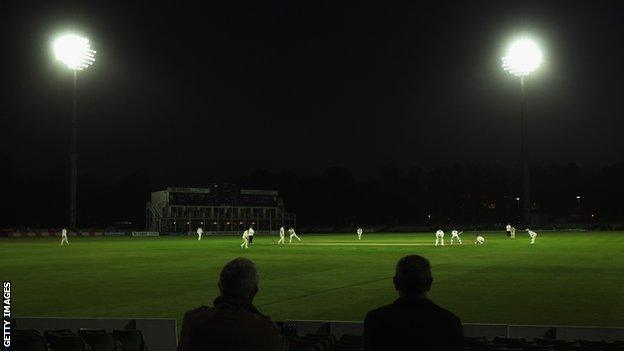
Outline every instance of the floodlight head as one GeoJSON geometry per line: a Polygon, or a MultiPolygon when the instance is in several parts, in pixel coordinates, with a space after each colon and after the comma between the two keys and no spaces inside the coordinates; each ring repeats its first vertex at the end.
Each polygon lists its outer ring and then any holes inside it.
{"type": "Polygon", "coordinates": [[[56,59],[64,63],[69,69],[76,70],[82,70],[93,64],[95,60],[95,51],[91,49],[89,40],[83,37],[73,34],[65,34],[56,39],[53,44],[53,48],[56,59]]]}
{"type": "Polygon", "coordinates": [[[514,75],[520,77],[527,76],[535,70],[540,67],[542,60],[542,55],[541,51],[535,42],[527,38],[521,38],[510,45],[502,59],[502,66],[505,70],[514,75]]]}

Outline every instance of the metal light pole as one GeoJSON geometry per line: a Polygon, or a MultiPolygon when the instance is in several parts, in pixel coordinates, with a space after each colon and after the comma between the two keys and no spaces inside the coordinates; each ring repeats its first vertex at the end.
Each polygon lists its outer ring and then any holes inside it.
{"type": "Polygon", "coordinates": [[[72,111],[71,134],[70,157],[70,198],[69,221],[69,227],[73,229],[77,229],[77,71],[73,69],[73,106],[72,111]]]}
{"type": "Polygon", "coordinates": [[[521,110],[521,147],[522,169],[522,183],[523,193],[522,197],[523,205],[523,218],[526,225],[531,224],[530,174],[528,155],[528,137],[526,111],[525,77],[541,66],[542,54],[539,48],[531,39],[523,38],[512,43],[508,48],[506,54],[502,58],[502,67],[511,74],[520,78],[521,110]]]}
{"type": "Polygon", "coordinates": [[[77,218],[77,71],[85,69],[94,63],[95,59],[95,51],[91,49],[88,39],[74,34],[66,34],[57,38],[53,44],[53,48],[56,58],[73,71],[73,98],[71,128],[70,155],[70,183],[69,228],[76,230],[78,225],[77,218]]]}
{"type": "Polygon", "coordinates": [[[522,165],[523,203],[523,217],[526,224],[530,224],[531,203],[530,194],[530,173],[528,157],[528,133],[526,113],[525,79],[523,75],[520,79],[521,93],[521,151],[522,165]]]}

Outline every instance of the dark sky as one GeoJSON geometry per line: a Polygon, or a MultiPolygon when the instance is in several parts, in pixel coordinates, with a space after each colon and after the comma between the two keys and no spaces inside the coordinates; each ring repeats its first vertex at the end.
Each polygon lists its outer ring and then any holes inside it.
{"type": "Polygon", "coordinates": [[[54,2],[5,1],[0,3],[1,39],[3,56],[2,151],[25,174],[65,173],[68,164],[71,73],[52,58],[50,45],[54,35],[68,29],[88,35],[97,54],[94,66],[79,74],[80,171],[110,178],[145,170],[155,181],[180,185],[200,179],[246,174],[259,167],[271,170],[289,169],[312,173],[334,165],[349,167],[357,174],[375,174],[380,164],[393,161],[405,167],[416,165],[427,167],[450,163],[497,162],[514,166],[519,160],[519,83],[499,67],[504,45],[518,33],[533,33],[544,49],[546,63],[527,83],[531,163],[572,162],[594,167],[614,162],[624,158],[622,90],[624,83],[624,10],[617,2],[473,1],[452,2],[292,1],[211,1],[194,4],[143,2],[54,2]]]}

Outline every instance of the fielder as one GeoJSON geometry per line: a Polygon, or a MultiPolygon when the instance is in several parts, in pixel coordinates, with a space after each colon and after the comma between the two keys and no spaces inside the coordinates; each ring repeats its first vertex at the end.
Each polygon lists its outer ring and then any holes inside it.
{"type": "Polygon", "coordinates": [[[441,230],[437,230],[436,234],[435,235],[436,237],[435,246],[438,246],[439,243],[441,243],[441,246],[444,246],[444,232],[441,230]]]}
{"type": "Polygon", "coordinates": [[[509,238],[511,238],[512,226],[508,223],[506,226],[506,236],[509,238]]]}
{"type": "Polygon", "coordinates": [[[255,232],[254,231],[252,227],[250,226],[248,230],[249,240],[249,244],[253,244],[253,237],[255,232]]]}
{"type": "Polygon", "coordinates": [[[529,229],[526,229],[530,237],[530,244],[534,244],[537,236],[537,233],[529,229]]]}
{"type": "Polygon", "coordinates": [[[289,243],[293,243],[292,242],[293,237],[300,241],[302,240],[298,237],[293,228],[290,228],[288,231],[290,235],[289,239],[289,243]]]}
{"type": "Polygon", "coordinates": [[[515,239],[515,236],[516,228],[512,226],[511,229],[511,239],[515,239]]]}
{"type": "Polygon", "coordinates": [[[363,232],[362,228],[358,228],[356,232],[358,237],[358,240],[362,240],[361,239],[363,232]]]}
{"type": "Polygon", "coordinates": [[[485,240],[485,238],[483,236],[479,235],[477,235],[475,240],[475,244],[479,244],[480,245],[484,244],[485,240]]]}
{"type": "Polygon", "coordinates": [[[285,242],[285,230],[283,226],[281,228],[280,226],[279,233],[280,238],[277,243],[278,244],[284,244],[285,242]]]}
{"type": "Polygon", "coordinates": [[[460,236],[463,232],[457,232],[459,231],[455,230],[456,229],[452,230],[451,235],[452,235],[450,240],[450,244],[453,245],[454,241],[456,239],[461,246],[462,242],[460,236]]]}
{"type": "Polygon", "coordinates": [[[198,241],[201,241],[202,236],[203,232],[203,229],[200,227],[197,229],[198,241]]]}
{"type": "Polygon", "coordinates": [[[65,228],[63,228],[61,232],[61,237],[62,237],[61,241],[61,245],[62,247],[65,242],[68,245],[70,245],[69,241],[68,243],[68,238],[67,229],[65,228]]]}
{"type": "Polygon", "coordinates": [[[246,230],[243,232],[242,239],[243,241],[241,245],[240,244],[241,248],[245,248],[246,249],[248,248],[249,240],[249,232],[250,231],[246,230]]]}

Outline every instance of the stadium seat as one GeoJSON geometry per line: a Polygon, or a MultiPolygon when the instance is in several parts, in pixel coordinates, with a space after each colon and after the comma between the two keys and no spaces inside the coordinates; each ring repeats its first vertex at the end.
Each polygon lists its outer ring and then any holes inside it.
{"type": "Polygon", "coordinates": [[[577,340],[577,342],[580,346],[582,348],[587,348],[598,347],[602,348],[608,346],[608,343],[607,343],[603,341],[599,341],[581,340],[577,340]]]}
{"type": "Polygon", "coordinates": [[[82,337],[74,335],[67,335],[63,336],[59,335],[54,335],[48,341],[51,348],[55,351],[90,351],[88,346],[82,337]]]}
{"type": "Polygon", "coordinates": [[[547,339],[537,338],[533,340],[533,344],[537,345],[546,346],[550,346],[557,350],[565,351],[578,349],[578,344],[573,341],[568,341],[557,339],[547,339]]]}
{"type": "Polygon", "coordinates": [[[484,345],[488,345],[489,343],[485,337],[464,337],[463,340],[463,345],[466,347],[480,346],[484,345]]]}
{"type": "Polygon", "coordinates": [[[500,344],[508,346],[516,347],[520,347],[521,348],[527,343],[525,339],[523,338],[519,338],[499,337],[495,337],[493,341],[494,344],[500,344]]]}
{"type": "Polygon", "coordinates": [[[46,330],[44,331],[44,335],[45,339],[49,342],[50,341],[49,339],[59,336],[73,336],[77,335],[75,334],[69,329],[58,329],[56,330],[46,330]]]}
{"type": "Polygon", "coordinates": [[[43,337],[37,333],[37,335],[30,335],[15,333],[12,336],[12,342],[11,351],[47,351],[48,349],[47,344],[43,337]]]}
{"type": "Polygon", "coordinates": [[[556,351],[556,349],[551,345],[538,345],[532,344],[534,345],[526,345],[523,347],[524,351],[556,351]]]}
{"type": "Polygon", "coordinates": [[[89,346],[92,351],[118,351],[122,349],[121,345],[112,334],[108,333],[96,332],[88,332],[81,336],[89,346]]]}
{"type": "Polygon", "coordinates": [[[87,334],[94,334],[92,333],[99,334],[106,334],[106,331],[103,329],[92,329],[82,328],[78,330],[78,336],[83,336],[87,334]]]}
{"type": "Polygon", "coordinates": [[[121,344],[123,351],[145,351],[147,350],[142,333],[137,330],[113,330],[113,335],[121,344]]]}

